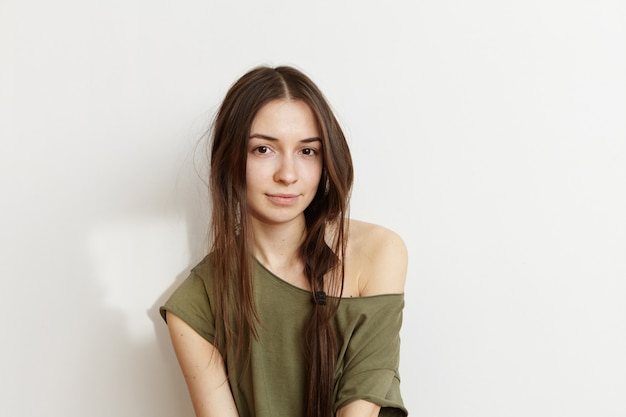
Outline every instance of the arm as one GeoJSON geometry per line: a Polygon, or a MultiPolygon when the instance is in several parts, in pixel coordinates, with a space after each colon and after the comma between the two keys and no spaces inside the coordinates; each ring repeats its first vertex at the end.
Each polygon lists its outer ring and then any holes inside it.
{"type": "Polygon", "coordinates": [[[378,416],[381,408],[379,405],[363,400],[356,400],[344,406],[337,411],[336,417],[374,417],[378,416]]]}
{"type": "Polygon", "coordinates": [[[199,335],[188,325],[174,314],[167,312],[167,321],[172,343],[189,391],[195,412],[196,417],[239,417],[227,377],[224,361],[219,352],[213,345],[199,335]]]}

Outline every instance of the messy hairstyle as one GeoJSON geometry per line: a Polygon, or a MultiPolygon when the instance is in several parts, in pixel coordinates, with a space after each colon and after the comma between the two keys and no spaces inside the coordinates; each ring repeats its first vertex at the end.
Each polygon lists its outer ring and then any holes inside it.
{"type": "Polygon", "coordinates": [[[308,388],[304,413],[306,417],[326,417],[334,415],[334,374],[338,352],[332,323],[343,289],[348,201],[353,180],[353,167],[350,152],[344,135],[329,105],[316,85],[303,73],[291,67],[282,66],[277,68],[260,67],[247,72],[231,86],[217,113],[212,132],[210,167],[210,189],[212,201],[212,250],[215,262],[215,282],[216,345],[225,357],[228,351],[235,352],[235,360],[249,360],[249,348],[252,338],[256,338],[259,321],[252,290],[253,261],[250,230],[247,217],[246,174],[247,144],[253,119],[263,106],[273,100],[295,100],[304,102],[313,112],[321,138],[323,166],[321,177],[314,199],[305,211],[306,237],[300,249],[312,295],[313,308],[305,334],[308,388]],[[325,305],[319,302],[321,291],[333,295],[325,305]]]}

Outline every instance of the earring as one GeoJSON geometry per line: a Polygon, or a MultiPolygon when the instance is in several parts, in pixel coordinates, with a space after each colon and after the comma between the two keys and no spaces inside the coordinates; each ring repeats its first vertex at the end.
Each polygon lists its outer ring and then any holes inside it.
{"type": "Polygon", "coordinates": [[[234,211],[235,213],[235,232],[236,236],[239,236],[241,231],[241,211],[240,204],[238,201],[234,211]]]}
{"type": "Polygon", "coordinates": [[[325,176],[324,174],[325,182],[324,191],[324,195],[328,195],[330,190],[330,181],[326,171],[325,172],[325,176]]]}

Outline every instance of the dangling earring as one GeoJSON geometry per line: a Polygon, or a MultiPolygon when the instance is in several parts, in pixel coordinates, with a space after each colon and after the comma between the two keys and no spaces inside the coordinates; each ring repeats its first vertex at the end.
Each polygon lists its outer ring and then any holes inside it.
{"type": "Polygon", "coordinates": [[[238,201],[234,211],[235,213],[235,232],[236,236],[239,236],[241,231],[241,211],[240,204],[238,201]]]}
{"type": "Polygon", "coordinates": [[[326,197],[329,193],[330,189],[330,181],[326,170],[324,170],[325,185],[324,188],[324,194],[326,197]]]}

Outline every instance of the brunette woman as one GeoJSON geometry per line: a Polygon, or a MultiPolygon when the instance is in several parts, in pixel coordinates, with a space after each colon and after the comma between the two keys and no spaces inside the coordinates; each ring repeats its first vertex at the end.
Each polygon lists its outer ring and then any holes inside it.
{"type": "Polygon", "coordinates": [[[407,257],[404,242],[394,233],[382,227],[347,219],[348,201],[353,179],[351,156],[344,135],[322,93],[308,77],[292,67],[260,68],[248,72],[230,88],[217,114],[212,135],[210,186],[212,201],[212,250],[160,310],[170,329],[172,342],[189,390],[197,417],[324,417],[407,416],[400,394],[398,367],[401,325],[407,257]]]}

